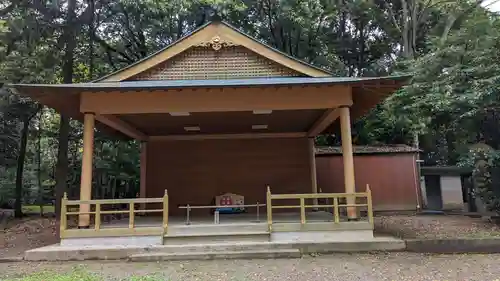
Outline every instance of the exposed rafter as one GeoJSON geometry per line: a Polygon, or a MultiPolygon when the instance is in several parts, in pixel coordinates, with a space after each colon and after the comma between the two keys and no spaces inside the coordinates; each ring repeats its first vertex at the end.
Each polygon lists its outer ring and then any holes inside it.
{"type": "Polygon", "coordinates": [[[340,116],[340,112],[338,108],[336,109],[332,109],[326,110],[324,114],[316,121],[310,129],[307,134],[308,137],[313,137],[321,133],[322,132],[330,125],[340,116]]]}
{"type": "Polygon", "coordinates": [[[112,115],[98,115],[98,113],[95,117],[96,120],[121,132],[126,135],[135,139],[143,141],[148,139],[148,136],[142,132],[132,126],[126,122],[112,115]]]}

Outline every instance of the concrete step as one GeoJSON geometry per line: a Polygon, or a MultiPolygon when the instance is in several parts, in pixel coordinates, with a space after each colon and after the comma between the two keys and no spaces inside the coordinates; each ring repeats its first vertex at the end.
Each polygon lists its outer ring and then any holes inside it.
{"type": "Polygon", "coordinates": [[[192,225],[179,225],[169,226],[167,235],[195,234],[198,233],[221,233],[244,232],[268,232],[267,223],[235,223],[233,224],[214,224],[192,225]]]}
{"type": "Polygon", "coordinates": [[[174,244],[159,246],[153,248],[149,248],[148,251],[150,253],[165,253],[188,252],[225,252],[229,251],[233,252],[242,251],[254,251],[267,250],[288,249],[292,249],[294,245],[288,244],[282,244],[272,243],[267,241],[263,242],[244,242],[234,242],[220,241],[215,243],[187,244],[180,244],[178,245],[174,244]]]}
{"type": "Polygon", "coordinates": [[[206,232],[204,233],[183,234],[173,235],[168,235],[164,237],[163,242],[164,245],[175,245],[198,244],[211,244],[225,242],[270,242],[270,234],[267,232],[230,232],[224,233],[216,232],[212,233],[206,232]]]}
{"type": "Polygon", "coordinates": [[[30,250],[25,252],[25,260],[34,261],[58,261],[81,260],[109,260],[126,259],[134,255],[175,255],[179,253],[200,255],[202,253],[253,252],[281,252],[287,250],[299,251],[304,254],[315,253],[360,252],[383,251],[400,251],[405,250],[406,246],[405,241],[395,238],[389,237],[377,237],[364,241],[345,241],[329,242],[317,241],[313,243],[295,242],[284,242],[280,243],[272,242],[220,242],[213,244],[204,243],[200,244],[172,245],[157,245],[146,247],[141,247],[129,245],[85,246],[62,246],[58,244],[30,250]]]}
{"type": "Polygon", "coordinates": [[[267,250],[257,250],[235,251],[213,252],[190,252],[168,253],[158,253],[136,254],[129,256],[129,260],[135,262],[158,261],[187,260],[202,260],[225,259],[266,259],[289,258],[300,258],[301,254],[299,250],[295,249],[269,249],[267,250]]]}

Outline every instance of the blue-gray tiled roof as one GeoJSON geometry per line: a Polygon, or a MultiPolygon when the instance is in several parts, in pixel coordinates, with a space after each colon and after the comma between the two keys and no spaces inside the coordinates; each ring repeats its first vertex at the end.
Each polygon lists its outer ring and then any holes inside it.
{"type": "Polygon", "coordinates": [[[199,88],[214,87],[235,87],[268,86],[316,85],[353,84],[368,82],[399,81],[409,80],[410,76],[390,76],[388,77],[368,77],[364,78],[344,77],[330,77],[318,78],[304,77],[282,78],[259,78],[239,79],[217,80],[170,80],[148,81],[103,82],[101,83],[87,83],[65,84],[12,84],[8,86],[19,88],[37,88],[54,89],[59,88],[84,90],[86,89],[105,90],[124,89],[122,90],[145,89],[192,88],[201,87],[199,88]]]}

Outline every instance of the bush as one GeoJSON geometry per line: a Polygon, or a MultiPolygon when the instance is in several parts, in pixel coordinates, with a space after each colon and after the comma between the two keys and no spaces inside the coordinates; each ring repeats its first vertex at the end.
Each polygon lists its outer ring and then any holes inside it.
{"type": "Polygon", "coordinates": [[[481,145],[473,148],[461,161],[462,166],[468,166],[473,168],[472,179],[476,194],[481,199],[488,210],[500,214],[500,151],[495,150],[490,147],[485,145],[481,145]]]}

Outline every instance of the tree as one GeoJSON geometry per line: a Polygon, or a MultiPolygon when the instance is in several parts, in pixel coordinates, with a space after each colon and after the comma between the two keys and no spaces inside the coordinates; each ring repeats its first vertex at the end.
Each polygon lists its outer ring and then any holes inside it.
{"type": "Polygon", "coordinates": [[[466,151],[468,144],[483,141],[497,150],[500,145],[500,136],[495,129],[500,120],[497,116],[498,106],[499,77],[500,65],[496,63],[499,55],[497,50],[500,31],[498,18],[492,18],[483,11],[477,11],[464,22],[461,29],[451,32],[447,38],[444,45],[439,37],[434,41],[435,47],[432,52],[415,60],[413,68],[415,75],[413,83],[408,89],[409,109],[426,121],[429,131],[439,132],[441,142],[446,148],[445,162],[452,164],[457,162],[460,153],[466,151]]]}
{"type": "MultiPolygon", "coordinates": [[[[87,82],[143,58],[175,41],[210,20],[219,17],[246,33],[286,53],[342,76],[373,76],[412,73],[416,76],[409,86],[397,92],[356,123],[353,130],[355,143],[362,144],[412,143],[415,132],[419,133],[427,164],[456,164],[472,142],[483,141],[496,150],[500,147],[497,88],[498,58],[498,15],[487,13],[476,0],[377,0],[333,1],[311,0],[217,0],[183,1],[147,0],[143,1],[121,0],[49,0],[27,1],[4,0],[0,5],[0,81],[7,83],[60,83],[87,82]]],[[[66,191],[77,196],[80,172],[82,128],[80,123],[45,108],[39,119],[30,117],[38,106],[30,101],[12,98],[14,94],[3,89],[4,94],[0,99],[0,201],[13,198],[17,185],[26,199],[34,194],[41,201],[45,189],[54,197],[54,182],[57,200],[66,191]]],[[[112,139],[98,131],[96,137],[94,187],[106,185],[97,179],[105,174],[112,186],[136,186],[139,176],[137,142],[112,139]]],[[[116,188],[108,192],[96,187],[98,197],[118,197],[130,193],[116,188]]],[[[331,135],[318,138],[322,144],[338,144],[338,136],[331,135]]]]}
{"type": "MultiPolygon", "coordinates": [[[[55,190],[56,201],[55,208],[57,218],[60,211],[60,202],[67,187],[68,169],[68,143],[70,127],[70,118],[61,112],[60,121],[58,143],[58,152],[55,178],[56,180],[56,192],[55,190]]],[[[62,74],[64,83],[69,84],[73,83],[74,53],[76,45],[77,24],[75,23],[76,19],[76,0],[68,0],[67,14],[62,37],[65,44],[65,49],[63,59],[62,74]]]]}

